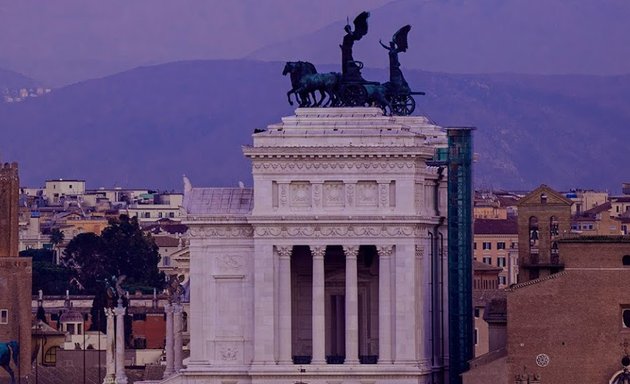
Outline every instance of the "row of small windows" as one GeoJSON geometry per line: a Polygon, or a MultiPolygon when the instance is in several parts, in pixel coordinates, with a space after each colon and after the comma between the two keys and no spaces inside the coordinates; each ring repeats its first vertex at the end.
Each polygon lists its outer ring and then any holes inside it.
{"type": "MultiPolygon", "coordinates": [[[[167,215],[162,212],[158,212],[157,218],[164,218],[168,217],[169,218],[173,218],[175,217],[175,213],[173,212],[168,212],[168,215],[167,215]]],[[[134,215],[141,218],[151,218],[151,213],[149,212],[139,212],[141,213],[134,215]]]]}
{"type": "MultiPolygon", "coordinates": [[[[500,267],[506,267],[507,265],[507,258],[505,257],[497,257],[497,266],[500,267]]],[[[493,258],[486,256],[482,258],[482,262],[489,265],[492,265],[492,259],[493,258]]]]}
{"type": "MultiPolygon", "coordinates": [[[[492,250],[492,242],[482,242],[482,249],[485,250],[492,250]]],[[[496,249],[499,250],[505,250],[506,248],[506,242],[497,242],[496,245],[496,249]]],[[[518,246],[516,242],[512,242],[510,245],[510,249],[514,249],[518,246]]],[[[477,250],[477,244],[475,241],[473,244],[473,249],[477,250]]]]}

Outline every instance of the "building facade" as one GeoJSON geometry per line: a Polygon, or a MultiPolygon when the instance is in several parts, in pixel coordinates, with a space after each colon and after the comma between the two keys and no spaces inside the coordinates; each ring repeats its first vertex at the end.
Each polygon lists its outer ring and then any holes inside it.
{"type": "Polygon", "coordinates": [[[447,304],[445,215],[447,211],[445,169],[426,165],[438,147],[447,147],[446,133],[423,117],[387,117],[377,108],[329,108],[325,109],[302,109],[254,136],[253,146],[244,147],[244,154],[252,160],[254,188],[186,188],[184,205],[190,238],[191,356],[186,369],[166,382],[197,383],[331,383],[440,383],[448,363],[446,326],[447,304]],[[437,246],[438,253],[434,255],[431,239],[444,247],[437,246]]]}
{"type": "MultiPolygon", "coordinates": [[[[29,376],[31,368],[30,360],[31,350],[31,318],[30,299],[32,280],[32,268],[31,259],[18,257],[19,231],[18,207],[19,185],[18,168],[16,163],[0,164],[0,326],[0,344],[17,342],[20,347],[11,349],[13,354],[19,348],[19,365],[15,365],[11,360],[9,367],[13,370],[16,380],[29,376]]],[[[9,377],[4,369],[0,369],[0,380],[9,377]]]]}
{"type": "Polygon", "coordinates": [[[473,255],[475,260],[501,269],[498,277],[499,287],[504,288],[517,282],[518,268],[518,228],[516,218],[509,219],[475,219],[473,226],[474,232],[473,255]]]}

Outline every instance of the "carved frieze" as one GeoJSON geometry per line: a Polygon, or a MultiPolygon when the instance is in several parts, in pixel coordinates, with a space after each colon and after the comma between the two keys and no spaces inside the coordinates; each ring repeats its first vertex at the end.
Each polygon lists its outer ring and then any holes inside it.
{"type": "Polygon", "coordinates": [[[217,267],[218,271],[224,273],[235,273],[241,271],[243,264],[243,260],[241,256],[229,254],[224,254],[216,257],[217,267]]]}
{"type": "Polygon", "coordinates": [[[421,260],[424,256],[424,247],[421,245],[416,245],[415,248],[415,254],[416,258],[421,260]]]}
{"type": "Polygon", "coordinates": [[[405,160],[395,161],[390,159],[381,161],[374,160],[366,161],[333,160],[327,161],[315,161],[311,160],[307,162],[291,160],[255,160],[253,164],[253,169],[258,172],[276,173],[280,171],[321,172],[322,170],[341,171],[345,170],[352,171],[394,171],[413,170],[415,166],[414,160],[405,160]]]}
{"type": "Polygon", "coordinates": [[[379,185],[379,206],[380,208],[384,208],[389,206],[389,183],[385,184],[386,183],[382,183],[380,184],[379,185]]]}
{"type": "Polygon", "coordinates": [[[402,225],[310,225],[288,226],[277,226],[273,225],[267,226],[257,226],[254,235],[258,237],[272,238],[283,237],[331,238],[356,237],[407,237],[414,236],[416,231],[414,225],[402,225]]]}
{"type": "Polygon", "coordinates": [[[313,206],[314,208],[318,208],[322,207],[322,184],[320,183],[313,183],[312,186],[313,206]]]}
{"type": "Polygon", "coordinates": [[[381,258],[387,258],[391,257],[393,250],[393,246],[389,245],[385,245],[387,246],[376,246],[378,255],[381,258]]]}
{"type": "Polygon", "coordinates": [[[213,238],[245,238],[252,237],[253,233],[253,230],[251,226],[231,226],[215,226],[197,227],[193,226],[189,228],[188,233],[190,237],[213,238]]]}
{"type": "Polygon", "coordinates": [[[285,183],[279,185],[279,206],[282,207],[286,207],[288,204],[288,197],[289,191],[288,193],[289,188],[287,184],[285,183]]]}
{"type": "Polygon", "coordinates": [[[355,197],[355,184],[351,183],[347,183],[345,187],[346,191],[346,206],[350,207],[354,207],[355,197]]]}

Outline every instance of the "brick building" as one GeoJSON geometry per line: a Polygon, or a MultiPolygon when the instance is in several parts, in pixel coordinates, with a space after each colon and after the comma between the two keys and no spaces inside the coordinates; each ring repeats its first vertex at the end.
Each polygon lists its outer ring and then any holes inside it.
{"type": "Polygon", "coordinates": [[[562,239],[558,241],[565,265],[564,271],[516,285],[507,291],[507,343],[505,348],[500,348],[473,362],[470,371],[464,375],[464,383],[470,384],[483,383],[571,383],[575,382],[592,383],[616,383],[615,378],[623,372],[622,359],[630,355],[630,292],[627,288],[627,283],[630,279],[630,238],[624,236],[612,237],[590,237],[582,236],[562,239]]]}
{"type": "MultiPolygon", "coordinates": [[[[11,368],[15,373],[16,379],[29,376],[30,371],[31,335],[31,311],[30,304],[31,300],[32,270],[31,259],[18,257],[19,214],[18,209],[19,183],[17,163],[7,164],[0,164],[0,324],[0,343],[15,341],[19,342],[20,358],[20,363],[17,367],[11,362],[11,368]]],[[[0,381],[8,376],[4,369],[0,369],[0,381]]]]}
{"type": "Polygon", "coordinates": [[[518,282],[523,282],[547,276],[562,270],[563,266],[563,261],[558,249],[557,240],[562,236],[570,233],[571,221],[571,209],[572,201],[549,187],[543,184],[522,198],[518,203],[518,225],[519,263],[518,282]]]}

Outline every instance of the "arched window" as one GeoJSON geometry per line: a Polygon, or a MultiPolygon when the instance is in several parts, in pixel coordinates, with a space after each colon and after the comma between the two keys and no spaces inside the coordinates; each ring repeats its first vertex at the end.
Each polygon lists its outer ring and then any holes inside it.
{"type": "Polygon", "coordinates": [[[539,234],[539,225],[537,217],[533,216],[529,218],[529,227],[528,225],[529,233],[529,253],[530,263],[537,264],[539,255],[538,256],[539,234]]]}
{"type": "Polygon", "coordinates": [[[61,348],[58,346],[53,346],[47,350],[44,356],[44,360],[43,364],[46,365],[55,365],[56,363],[56,357],[57,351],[61,348]]]}
{"type": "Polygon", "coordinates": [[[550,237],[553,238],[557,236],[559,236],[559,222],[557,217],[553,216],[551,216],[550,221],[550,237]]]}
{"type": "Polygon", "coordinates": [[[529,218],[529,235],[530,245],[533,246],[538,244],[539,236],[539,228],[538,221],[537,217],[533,216],[529,218]]]}

